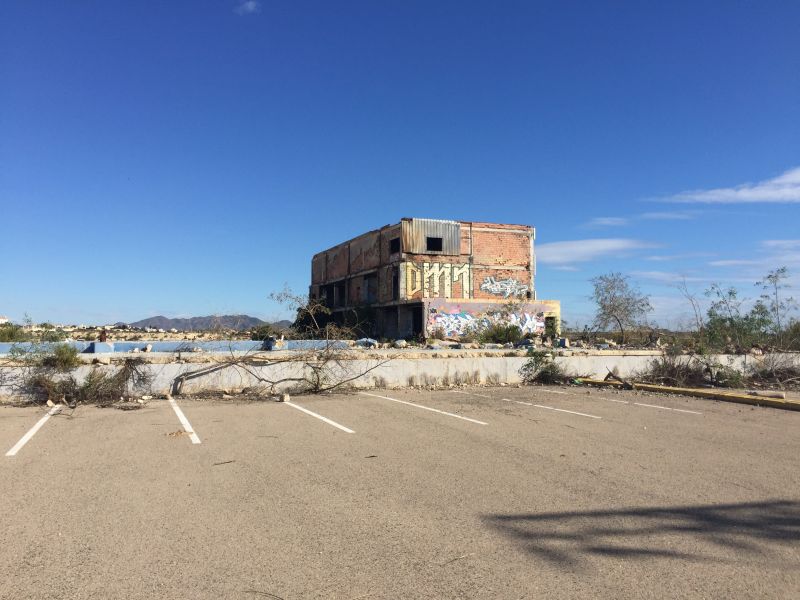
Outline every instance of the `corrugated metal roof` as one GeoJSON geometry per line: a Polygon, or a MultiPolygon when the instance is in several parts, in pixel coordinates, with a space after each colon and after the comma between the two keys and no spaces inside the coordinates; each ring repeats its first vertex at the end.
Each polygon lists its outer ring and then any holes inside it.
{"type": "Polygon", "coordinates": [[[402,248],[404,252],[422,254],[429,254],[460,255],[460,222],[454,221],[427,219],[412,219],[402,221],[402,248]],[[440,238],[442,242],[442,251],[432,251],[428,250],[427,238],[440,238]]]}

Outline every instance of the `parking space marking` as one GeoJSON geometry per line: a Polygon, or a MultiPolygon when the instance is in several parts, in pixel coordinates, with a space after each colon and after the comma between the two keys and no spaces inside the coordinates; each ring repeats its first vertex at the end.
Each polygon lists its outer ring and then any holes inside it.
{"type": "Polygon", "coordinates": [[[555,411],[573,414],[595,419],[602,419],[602,417],[579,412],[542,405],[535,404],[532,406],[536,407],[555,411]]]}
{"type": "Polygon", "coordinates": [[[187,434],[189,434],[191,442],[194,444],[200,444],[201,441],[193,429],[190,423],[172,396],[168,396],[168,400],[187,434]]]}
{"type": "Polygon", "coordinates": [[[692,414],[702,415],[702,413],[694,411],[673,408],[656,405],[641,403],[634,402],[633,404],[638,406],[647,407],[665,410],[670,411],[682,412],[692,414]]]}
{"type": "Polygon", "coordinates": [[[15,456],[20,449],[24,446],[50,418],[52,416],[60,412],[62,406],[54,406],[4,455],[7,457],[15,456]]]}
{"type": "Polygon", "coordinates": [[[466,395],[474,396],[484,398],[491,399],[491,396],[480,394],[468,392],[457,390],[451,390],[452,393],[456,393],[466,395]]]}
{"type": "Polygon", "coordinates": [[[557,390],[544,390],[548,393],[560,394],[564,395],[568,395],[568,393],[566,392],[561,391],[557,390]]]}
{"type": "Polygon", "coordinates": [[[348,428],[312,411],[305,408],[294,403],[290,401],[285,401],[284,404],[303,412],[339,429],[346,432],[352,434],[356,432],[348,428]]]}
{"type": "Polygon", "coordinates": [[[597,397],[595,398],[612,402],[625,404],[629,404],[629,402],[627,401],[614,399],[602,397],[597,397]]]}
{"type": "Polygon", "coordinates": [[[363,392],[359,394],[400,403],[452,417],[470,422],[481,425],[488,425],[488,423],[444,411],[418,404],[384,396],[363,392]]]}

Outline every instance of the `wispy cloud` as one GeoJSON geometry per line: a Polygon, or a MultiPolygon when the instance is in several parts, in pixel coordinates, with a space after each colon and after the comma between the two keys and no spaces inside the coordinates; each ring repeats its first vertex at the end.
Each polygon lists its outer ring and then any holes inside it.
{"type": "Polygon", "coordinates": [[[536,254],[538,262],[562,268],[580,262],[587,262],[613,256],[624,255],[634,250],[656,247],[654,244],[634,239],[616,238],[608,238],[604,239],[590,239],[547,243],[536,246],[536,254]]]}
{"type": "Polygon", "coordinates": [[[684,211],[674,211],[672,212],[650,212],[639,215],[639,218],[645,220],[690,220],[695,218],[696,213],[684,211]]]}
{"type": "Polygon", "coordinates": [[[667,220],[690,220],[696,218],[696,211],[665,211],[661,212],[649,212],[625,217],[611,216],[597,217],[584,224],[584,227],[593,228],[627,226],[637,221],[650,220],[648,221],[667,220]]]}
{"type": "Polygon", "coordinates": [[[747,183],[732,187],[703,190],[689,190],[659,200],[683,203],[725,204],[764,203],[800,203],[800,166],[787,171],[776,177],[755,183],[747,183]]]}
{"type": "MultiPolygon", "coordinates": [[[[679,272],[657,271],[631,271],[630,275],[635,278],[644,279],[663,284],[672,285],[684,282],[691,283],[709,283],[717,281],[718,278],[706,275],[687,274],[679,272]]],[[[744,278],[735,278],[725,277],[724,282],[752,283],[752,279],[744,278]]]]}
{"type": "Polygon", "coordinates": [[[631,271],[630,274],[633,277],[668,284],[675,284],[683,281],[690,282],[700,282],[707,281],[703,278],[694,276],[689,276],[682,273],[662,271],[656,271],[631,271]]]}
{"type": "Polygon", "coordinates": [[[800,250],[800,239],[795,239],[793,240],[766,240],[762,242],[762,246],[768,249],[783,251],[796,250],[800,250]]]}
{"type": "Polygon", "coordinates": [[[770,271],[785,266],[790,269],[789,284],[795,287],[800,286],[800,240],[794,239],[785,239],[783,240],[765,240],[761,242],[758,248],[744,257],[715,260],[708,262],[708,266],[735,269],[736,275],[749,277],[753,281],[759,280],[770,271]]]}
{"type": "Polygon", "coordinates": [[[700,258],[706,258],[714,256],[714,253],[702,252],[689,252],[691,253],[686,253],[667,255],[653,255],[645,257],[645,260],[657,262],[664,262],[687,259],[700,258]]]}
{"type": "Polygon", "coordinates": [[[235,13],[242,16],[247,15],[254,14],[260,12],[261,8],[261,2],[258,0],[241,0],[238,4],[234,9],[235,13]]]}
{"type": "Polygon", "coordinates": [[[743,259],[727,259],[723,260],[717,260],[708,262],[709,266],[721,267],[742,266],[749,266],[762,264],[763,260],[743,259]]]}
{"type": "Polygon", "coordinates": [[[586,226],[593,227],[622,226],[626,225],[630,223],[630,219],[622,217],[597,217],[590,220],[586,226]]]}

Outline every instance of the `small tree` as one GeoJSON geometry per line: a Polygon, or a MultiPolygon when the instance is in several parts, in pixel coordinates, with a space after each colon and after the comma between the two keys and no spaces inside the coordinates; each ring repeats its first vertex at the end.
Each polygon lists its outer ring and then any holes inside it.
{"type": "Polygon", "coordinates": [[[755,284],[764,290],[757,303],[757,308],[769,319],[768,330],[772,335],[774,342],[780,349],[787,346],[784,334],[790,319],[790,312],[798,306],[794,298],[785,296],[781,291],[789,287],[784,281],[788,278],[788,268],[784,266],[769,272],[761,281],[755,284]]]}
{"type": "Polygon", "coordinates": [[[643,294],[636,288],[630,285],[628,277],[618,272],[613,272],[590,279],[595,289],[591,298],[597,305],[597,310],[594,320],[594,324],[597,329],[604,329],[613,324],[619,328],[623,345],[625,342],[625,329],[640,325],[648,313],[653,310],[648,296],[643,294]]]}

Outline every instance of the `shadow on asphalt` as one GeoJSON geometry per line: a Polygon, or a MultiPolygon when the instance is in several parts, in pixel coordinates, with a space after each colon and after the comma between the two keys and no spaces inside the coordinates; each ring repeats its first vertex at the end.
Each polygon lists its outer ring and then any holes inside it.
{"type": "Polygon", "coordinates": [[[795,545],[800,538],[800,501],[771,500],[754,503],[645,508],[627,508],[615,510],[497,515],[483,516],[486,523],[523,544],[529,552],[565,568],[576,569],[588,557],[616,557],[628,559],[669,558],[700,561],[719,560],[714,551],[715,547],[734,551],[741,557],[767,554],[775,549],[776,544],[795,545]]]}

